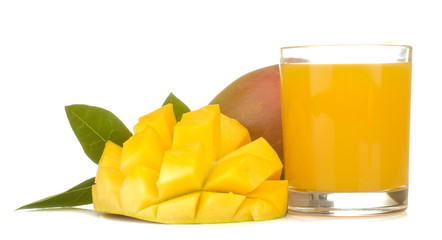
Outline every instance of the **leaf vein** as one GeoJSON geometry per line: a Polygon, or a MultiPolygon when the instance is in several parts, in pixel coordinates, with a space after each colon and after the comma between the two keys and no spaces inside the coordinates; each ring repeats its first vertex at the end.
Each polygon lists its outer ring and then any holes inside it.
{"type": "Polygon", "coordinates": [[[76,114],[73,111],[69,110],[73,116],[74,116],[78,119],[88,128],[94,133],[104,142],[106,142],[106,140],[97,132],[85,121],[76,114]]]}

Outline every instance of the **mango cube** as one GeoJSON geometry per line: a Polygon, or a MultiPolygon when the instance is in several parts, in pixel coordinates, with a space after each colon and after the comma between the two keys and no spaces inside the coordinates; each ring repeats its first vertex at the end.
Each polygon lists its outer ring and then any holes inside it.
{"type": "Polygon", "coordinates": [[[123,144],[123,148],[121,161],[120,168],[127,176],[131,171],[138,166],[144,166],[153,170],[159,172],[162,164],[163,155],[165,149],[160,138],[154,129],[148,126],[147,125],[143,132],[135,134],[131,137],[123,144]]]}
{"type": "Polygon", "coordinates": [[[111,141],[107,141],[101,157],[99,163],[99,167],[103,167],[110,168],[119,169],[122,155],[122,147],[116,144],[111,141]]]}
{"type": "Polygon", "coordinates": [[[157,221],[165,223],[193,223],[195,218],[195,214],[200,196],[201,192],[195,192],[163,202],[158,205],[158,209],[156,219],[157,217],[157,221]]]}
{"type": "Polygon", "coordinates": [[[172,105],[166,105],[161,108],[140,118],[134,129],[135,134],[124,143],[123,148],[111,142],[107,142],[98,166],[95,184],[91,187],[95,211],[119,214],[154,222],[180,224],[187,223],[213,223],[263,220],[281,217],[286,214],[288,189],[287,181],[279,180],[282,168],[281,162],[272,147],[262,137],[250,143],[250,136],[245,128],[235,120],[221,114],[218,105],[210,105],[195,111],[184,114],[180,122],[176,123],[172,105]]]}
{"type": "Polygon", "coordinates": [[[222,141],[221,140],[220,158],[224,157],[224,156],[242,146],[251,142],[251,138],[249,133],[247,129],[243,126],[236,120],[232,118],[230,118],[223,114],[220,114],[221,133],[221,137],[222,141]]]}
{"type": "Polygon", "coordinates": [[[188,144],[200,141],[205,151],[206,164],[209,169],[213,161],[217,159],[220,151],[221,141],[220,111],[218,105],[209,105],[207,106],[195,111],[183,114],[181,121],[177,123],[174,130],[173,143],[172,148],[184,146],[188,144]]]}
{"type": "Polygon", "coordinates": [[[126,177],[120,189],[121,204],[122,208],[130,214],[133,214],[157,202],[158,194],[156,184],[158,177],[158,173],[151,169],[141,165],[134,168],[130,175],[126,176],[126,177]]]}
{"type": "Polygon", "coordinates": [[[208,171],[205,169],[201,169],[201,166],[204,166],[204,158],[202,146],[200,142],[195,142],[197,143],[187,145],[183,147],[175,148],[165,152],[160,175],[157,183],[160,199],[166,199],[195,191],[200,190],[206,177],[208,171]]]}
{"type": "Polygon", "coordinates": [[[245,153],[246,154],[226,158],[221,160],[215,164],[204,186],[204,190],[222,192],[228,192],[230,191],[237,194],[246,194],[254,190],[267,179],[276,171],[279,169],[279,164],[273,164],[265,159],[251,154],[245,153]]]}
{"type": "Polygon", "coordinates": [[[96,211],[102,211],[102,209],[105,209],[112,213],[116,213],[120,211],[121,207],[120,195],[119,190],[119,186],[121,186],[122,180],[125,178],[120,178],[120,175],[108,174],[105,173],[113,173],[107,169],[102,169],[101,172],[107,172],[101,174],[100,180],[96,180],[99,184],[93,185],[92,188],[93,201],[96,211]],[[111,178],[115,176],[115,179],[111,179],[111,178]],[[107,178],[103,178],[104,175],[107,178]]]}
{"type": "Polygon", "coordinates": [[[232,158],[247,153],[260,157],[267,160],[271,165],[278,166],[273,173],[269,178],[273,180],[279,180],[282,172],[283,166],[275,150],[271,146],[265,139],[261,137],[248,144],[247,144],[228,154],[224,158],[220,160],[232,158]]]}
{"type": "Polygon", "coordinates": [[[254,220],[252,213],[252,209],[255,203],[254,199],[246,198],[239,207],[237,211],[232,219],[232,222],[255,221],[254,220]]]}
{"type": "Polygon", "coordinates": [[[101,168],[98,172],[95,181],[101,183],[96,187],[97,193],[101,196],[109,196],[113,193],[119,193],[120,188],[125,178],[124,174],[118,169],[108,168],[101,168]]]}
{"type": "Polygon", "coordinates": [[[231,193],[208,192],[203,191],[200,198],[197,211],[195,222],[204,223],[227,222],[231,222],[235,214],[239,207],[246,197],[243,195],[239,195],[231,193]]]}
{"type": "Polygon", "coordinates": [[[225,192],[229,190],[238,194],[245,194],[251,192],[267,179],[279,178],[283,166],[276,153],[271,147],[263,138],[260,138],[248,144],[243,146],[222,158],[215,164],[205,184],[204,188],[205,190],[225,192]],[[273,150],[272,152],[265,152],[268,151],[273,150]]]}
{"type": "Polygon", "coordinates": [[[119,192],[121,185],[124,180],[125,176],[119,169],[120,160],[122,155],[122,148],[116,144],[110,141],[107,141],[103,153],[99,162],[97,174],[95,180],[95,184],[92,188],[93,199],[95,210],[100,211],[100,208],[107,209],[112,212],[116,212],[120,211],[121,205],[119,192]]]}
{"type": "Polygon", "coordinates": [[[288,180],[266,180],[256,189],[250,193],[246,194],[247,198],[256,199],[260,199],[273,205],[278,211],[277,216],[281,216],[285,215],[287,208],[287,203],[286,199],[288,198],[288,180]]]}
{"type": "Polygon", "coordinates": [[[165,149],[169,149],[172,143],[173,129],[176,124],[176,120],[172,104],[168,104],[154,111],[139,118],[139,122],[135,125],[133,129],[135,134],[142,132],[149,126],[155,130],[161,139],[165,149]]]}
{"type": "Polygon", "coordinates": [[[239,208],[232,220],[233,222],[252,221],[252,220],[257,221],[267,220],[282,217],[285,215],[285,212],[282,214],[278,211],[274,205],[266,201],[259,199],[247,198],[239,208]]]}
{"type": "Polygon", "coordinates": [[[156,221],[158,209],[158,204],[154,204],[156,205],[152,205],[140,211],[133,216],[134,217],[141,219],[143,219],[149,221],[156,221]]]}

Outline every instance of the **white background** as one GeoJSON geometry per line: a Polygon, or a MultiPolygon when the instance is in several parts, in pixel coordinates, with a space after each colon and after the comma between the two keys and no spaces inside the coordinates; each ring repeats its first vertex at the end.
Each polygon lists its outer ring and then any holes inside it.
{"type": "Polygon", "coordinates": [[[438,1],[377,1],[192,1],[60,1],[11,1],[0,2],[0,132],[1,136],[0,197],[0,239],[23,239],[31,237],[50,239],[92,239],[136,239],[191,238],[195,239],[284,238],[297,239],[326,237],[360,239],[415,237],[427,236],[433,239],[441,237],[442,116],[442,77],[441,72],[442,38],[439,34],[442,21],[441,8],[436,5],[438,1]],[[65,190],[86,179],[95,175],[96,167],[84,154],[70,127],[63,106],[78,103],[100,106],[112,111],[130,128],[136,123],[138,117],[159,107],[171,91],[194,109],[204,106],[220,91],[231,82],[247,72],[279,62],[279,47],[294,45],[327,44],[344,44],[348,43],[406,44],[413,46],[413,67],[411,120],[409,209],[405,213],[382,217],[360,218],[343,218],[291,216],[271,221],[251,223],[201,225],[161,225],[120,217],[101,215],[90,210],[90,206],[77,209],[34,211],[13,211],[20,206],[65,190]]]}

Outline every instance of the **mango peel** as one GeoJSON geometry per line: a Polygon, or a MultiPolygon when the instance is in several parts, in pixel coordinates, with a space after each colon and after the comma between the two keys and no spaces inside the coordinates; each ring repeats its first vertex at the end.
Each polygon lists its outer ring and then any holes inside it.
{"type": "Polygon", "coordinates": [[[287,207],[288,182],[280,179],[282,165],[278,155],[263,137],[251,142],[248,130],[237,121],[222,114],[218,105],[209,105],[195,111],[183,114],[181,121],[176,122],[172,106],[168,104],[140,118],[138,123],[134,126],[134,135],[124,143],[122,148],[108,140],[99,163],[95,183],[92,187],[93,204],[96,211],[122,215],[160,223],[215,223],[265,220],[285,216],[287,207]]]}

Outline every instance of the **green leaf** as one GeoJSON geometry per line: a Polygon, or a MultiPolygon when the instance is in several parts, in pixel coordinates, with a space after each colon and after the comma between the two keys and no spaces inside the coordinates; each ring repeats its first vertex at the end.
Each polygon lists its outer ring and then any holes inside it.
{"type": "Polygon", "coordinates": [[[180,121],[183,114],[190,111],[189,107],[185,105],[185,104],[172,93],[171,92],[164,102],[162,106],[167,105],[165,104],[171,103],[173,104],[173,108],[175,115],[177,121],[180,121]]]}
{"type": "Polygon", "coordinates": [[[91,189],[96,179],[93,177],[62,193],[45,198],[29,204],[22,206],[16,210],[29,209],[44,208],[65,207],[70,207],[84,205],[92,203],[92,193],[91,189]]]}
{"type": "Polygon", "coordinates": [[[85,105],[71,105],[65,107],[66,113],[72,128],[79,141],[82,146],[85,153],[93,162],[98,163],[104,149],[105,143],[109,140],[121,146],[132,134],[122,121],[116,117],[113,113],[107,110],[97,107],[85,105]]]}

